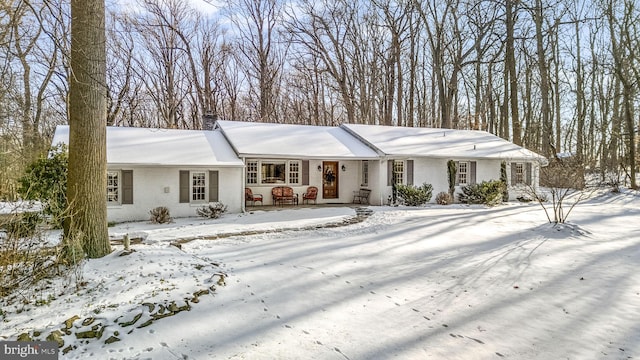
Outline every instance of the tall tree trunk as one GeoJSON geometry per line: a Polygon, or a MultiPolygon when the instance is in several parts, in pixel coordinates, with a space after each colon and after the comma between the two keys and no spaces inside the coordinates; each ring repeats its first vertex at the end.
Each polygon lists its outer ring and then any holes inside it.
{"type": "Polygon", "coordinates": [[[506,28],[507,32],[506,43],[506,63],[505,65],[508,71],[509,91],[509,102],[512,128],[513,142],[518,145],[522,145],[522,128],[518,108],[518,82],[516,70],[514,37],[515,15],[513,12],[513,0],[506,0],[506,28]]]}
{"type": "Polygon", "coordinates": [[[549,79],[548,68],[545,55],[543,35],[543,9],[542,0],[536,0],[536,4],[534,10],[534,19],[536,32],[535,37],[536,37],[537,59],[538,67],[540,74],[540,81],[541,103],[542,132],[541,149],[544,155],[549,157],[555,155],[558,144],[553,145],[551,116],[550,118],[549,89],[550,84],[549,79]]]}
{"type": "Polygon", "coordinates": [[[65,230],[65,238],[71,249],[76,249],[79,243],[88,257],[95,258],[104,256],[111,252],[107,228],[106,195],[106,73],[105,5],[104,0],[71,0],[71,54],[70,61],[71,69],[69,99],[69,122],[70,128],[69,145],[68,198],[70,206],[70,218],[65,230]]]}

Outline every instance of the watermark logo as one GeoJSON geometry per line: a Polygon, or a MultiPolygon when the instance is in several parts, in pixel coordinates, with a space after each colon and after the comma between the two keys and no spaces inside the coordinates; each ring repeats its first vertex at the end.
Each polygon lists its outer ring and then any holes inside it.
{"type": "Polygon", "coordinates": [[[13,341],[0,341],[0,359],[5,360],[58,360],[58,345],[56,342],[46,341],[35,341],[31,342],[13,341]]]}

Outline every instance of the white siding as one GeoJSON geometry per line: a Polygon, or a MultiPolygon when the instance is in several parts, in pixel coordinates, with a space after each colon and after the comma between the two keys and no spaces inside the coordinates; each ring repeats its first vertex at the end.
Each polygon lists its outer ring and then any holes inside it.
{"type": "MultiPolygon", "coordinates": [[[[435,203],[436,195],[440,192],[448,192],[449,186],[447,168],[447,159],[419,158],[414,159],[414,185],[419,186],[424,183],[431,184],[433,188],[431,203],[435,203]]],[[[500,172],[501,160],[480,160],[458,159],[452,159],[455,161],[476,161],[476,184],[483,181],[496,180],[500,180],[500,172]]],[[[386,198],[391,195],[392,191],[391,186],[385,186],[383,192],[385,204],[386,204],[386,198]]],[[[456,197],[461,190],[461,186],[456,186],[456,197]]],[[[382,167],[385,169],[384,177],[386,185],[386,165],[382,167]]]]}
{"type": "MultiPolygon", "coordinates": [[[[219,171],[219,201],[228,206],[228,213],[240,213],[243,199],[242,174],[242,168],[217,168],[213,167],[201,168],[177,167],[139,167],[135,168],[122,168],[126,170],[133,170],[133,204],[129,205],[107,206],[108,221],[133,221],[149,219],[149,211],[158,206],[166,206],[170,211],[171,217],[191,217],[196,216],[196,209],[203,205],[179,203],[179,170],[186,170],[219,171]]],[[[109,167],[109,169],[120,170],[119,168],[109,167]]]]}

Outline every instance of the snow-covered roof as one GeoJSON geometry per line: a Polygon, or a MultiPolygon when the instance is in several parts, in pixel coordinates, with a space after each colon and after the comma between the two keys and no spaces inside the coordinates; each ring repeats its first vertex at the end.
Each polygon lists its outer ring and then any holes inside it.
{"type": "MultiPolygon", "coordinates": [[[[159,129],[127,127],[107,127],[107,164],[112,165],[175,166],[209,166],[240,167],[244,164],[237,156],[222,134],[218,131],[159,129]]],[[[52,144],[64,143],[69,144],[69,125],[57,126],[52,144]]]]}
{"type": "Polygon", "coordinates": [[[376,159],[380,156],[371,148],[340,127],[247,122],[220,120],[216,124],[223,132],[233,147],[240,156],[251,156],[267,158],[311,158],[334,159],[376,159]]]}
{"type": "Polygon", "coordinates": [[[537,161],[543,164],[548,163],[545,157],[487,132],[470,130],[457,130],[433,128],[400,127],[356,124],[343,124],[342,127],[388,156],[417,156],[441,158],[468,159],[499,159],[521,161],[537,161]]]}

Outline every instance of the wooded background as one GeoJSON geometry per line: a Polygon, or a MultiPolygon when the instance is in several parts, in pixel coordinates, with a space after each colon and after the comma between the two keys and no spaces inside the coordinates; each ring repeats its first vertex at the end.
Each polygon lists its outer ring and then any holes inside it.
{"type": "MultiPolygon", "coordinates": [[[[107,0],[107,125],[194,129],[201,128],[204,114],[224,119],[320,125],[355,123],[485,130],[550,157],[558,153],[569,153],[604,179],[611,173],[623,173],[635,180],[640,100],[640,8],[634,0],[394,0],[390,1],[372,0],[230,0],[218,3],[195,0],[107,0]]],[[[68,123],[70,12],[68,0],[0,0],[0,199],[15,198],[15,181],[23,173],[25,166],[47,150],[55,125],[68,123]]]]}

